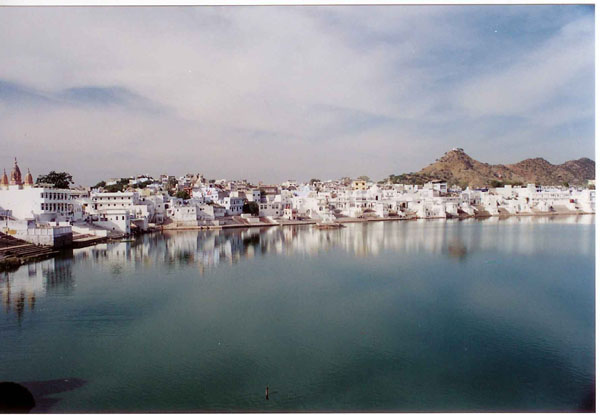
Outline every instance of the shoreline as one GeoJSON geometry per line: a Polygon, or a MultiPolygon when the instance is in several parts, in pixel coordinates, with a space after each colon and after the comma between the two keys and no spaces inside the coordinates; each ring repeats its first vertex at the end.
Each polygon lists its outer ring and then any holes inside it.
{"type": "MultiPolygon", "coordinates": [[[[116,238],[108,237],[91,237],[73,241],[73,244],[67,247],[57,248],[27,244],[30,248],[37,247],[38,249],[27,255],[11,257],[0,259],[0,272],[11,272],[28,263],[41,261],[58,256],[63,253],[103,243],[119,243],[132,237],[126,236],[116,238]]],[[[367,218],[341,218],[335,221],[335,224],[382,222],[410,221],[421,220],[454,220],[498,218],[505,219],[512,217],[542,217],[565,216],[596,215],[592,212],[526,212],[528,213],[489,215],[478,215],[458,216],[449,218],[441,217],[418,218],[414,216],[409,217],[367,218]]],[[[173,227],[158,226],[154,229],[143,233],[183,231],[202,231],[234,229],[243,229],[285,226],[306,226],[318,224],[316,220],[305,220],[288,221],[276,223],[239,224],[239,223],[216,226],[189,226],[173,227]]]]}
{"type": "MultiPolygon", "coordinates": [[[[371,218],[341,218],[332,222],[335,224],[380,222],[395,221],[432,220],[438,220],[442,219],[447,220],[484,219],[495,217],[505,219],[511,217],[536,217],[569,216],[596,215],[592,212],[527,212],[525,213],[509,214],[503,213],[496,215],[470,215],[451,217],[437,217],[419,218],[415,216],[407,217],[395,217],[381,218],[377,217],[371,218]]],[[[309,220],[305,220],[287,221],[279,223],[240,224],[231,224],[215,226],[163,226],[157,227],[157,231],[163,232],[197,230],[195,231],[206,230],[244,229],[255,228],[285,226],[313,225],[321,223],[313,219],[309,220]]]]}

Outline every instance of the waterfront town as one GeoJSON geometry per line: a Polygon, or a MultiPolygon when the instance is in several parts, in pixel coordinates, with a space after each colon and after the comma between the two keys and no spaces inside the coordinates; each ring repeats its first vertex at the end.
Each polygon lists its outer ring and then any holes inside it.
{"type": "Polygon", "coordinates": [[[84,246],[109,239],[157,230],[180,229],[214,229],[304,224],[332,227],[348,222],[419,219],[440,219],[516,215],[595,214],[595,182],[591,179],[587,186],[541,186],[531,183],[521,186],[509,185],[493,188],[462,188],[437,179],[421,185],[392,183],[388,180],[375,182],[364,176],[322,181],[314,179],[304,183],[290,180],[277,184],[254,184],[244,180],[208,179],[201,174],[189,174],[179,177],[162,174],[157,179],[145,174],[127,178],[108,178],[89,188],[75,187],[58,188],[52,184],[35,182],[29,169],[24,176],[16,158],[9,174],[4,170],[0,182],[0,230],[4,237],[25,241],[30,244],[55,248],[84,246]]]}

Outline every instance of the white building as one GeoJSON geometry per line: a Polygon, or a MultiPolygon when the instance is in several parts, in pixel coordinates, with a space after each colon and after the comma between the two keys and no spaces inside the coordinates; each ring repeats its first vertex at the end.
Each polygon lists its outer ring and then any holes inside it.
{"type": "Polygon", "coordinates": [[[170,218],[177,222],[194,222],[199,219],[199,215],[200,209],[195,205],[175,205],[168,209],[167,213],[170,218]]]}
{"type": "Polygon", "coordinates": [[[153,197],[140,196],[139,192],[113,192],[97,193],[91,193],[90,199],[91,201],[88,214],[92,215],[93,223],[108,229],[123,232],[129,234],[131,230],[131,222],[134,222],[138,229],[146,230],[150,221],[154,218],[155,209],[157,206],[162,220],[162,215],[168,203],[165,204],[163,196],[153,197]],[[127,215],[122,214],[127,211],[127,215]]]}
{"type": "Polygon", "coordinates": [[[128,210],[122,209],[111,209],[95,215],[91,220],[93,224],[102,228],[112,231],[120,232],[126,234],[131,234],[131,219],[128,210]]]}
{"type": "MultiPolygon", "coordinates": [[[[229,196],[224,198],[221,202],[224,207],[225,207],[227,215],[232,216],[241,215],[243,212],[243,208],[245,200],[244,198],[238,197],[229,196]]],[[[231,193],[237,193],[236,191],[231,193]]]]}
{"type": "Polygon", "coordinates": [[[16,160],[9,180],[5,170],[0,182],[0,209],[6,211],[9,215],[16,219],[34,219],[39,222],[49,222],[68,221],[73,219],[73,192],[69,189],[56,189],[48,185],[40,186],[34,186],[32,175],[28,172],[23,183],[21,177],[21,173],[16,160]]]}
{"type": "Polygon", "coordinates": [[[92,208],[98,211],[130,209],[139,204],[140,197],[137,192],[113,192],[99,193],[95,192],[91,194],[92,208]]]}

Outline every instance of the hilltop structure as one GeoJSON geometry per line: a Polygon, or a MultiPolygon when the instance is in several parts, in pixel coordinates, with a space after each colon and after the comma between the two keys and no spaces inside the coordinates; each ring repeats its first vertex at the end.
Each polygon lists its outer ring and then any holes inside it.
{"type": "Polygon", "coordinates": [[[434,162],[417,172],[391,177],[396,181],[401,183],[422,185],[431,180],[444,180],[450,185],[458,185],[462,187],[497,187],[505,184],[522,185],[529,183],[548,186],[568,184],[573,185],[585,185],[591,179],[595,179],[595,162],[587,158],[568,161],[559,165],[554,165],[542,158],[530,158],[514,164],[499,164],[493,165],[476,160],[468,155],[462,148],[453,148],[434,162]]]}

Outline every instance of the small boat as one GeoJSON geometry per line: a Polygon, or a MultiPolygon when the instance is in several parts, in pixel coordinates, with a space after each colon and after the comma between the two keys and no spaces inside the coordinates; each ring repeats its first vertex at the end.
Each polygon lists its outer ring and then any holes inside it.
{"type": "Polygon", "coordinates": [[[321,216],[322,219],[321,222],[316,223],[315,226],[318,229],[336,229],[346,227],[343,225],[335,221],[335,216],[331,213],[326,213],[321,216]]]}
{"type": "Polygon", "coordinates": [[[333,222],[325,223],[327,222],[322,222],[320,223],[316,223],[315,226],[318,229],[322,229],[320,230],[327,229],[337,229],[346,227],[344,225],[340,223],[333,222]]]}

